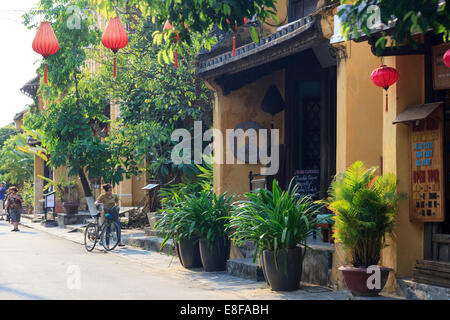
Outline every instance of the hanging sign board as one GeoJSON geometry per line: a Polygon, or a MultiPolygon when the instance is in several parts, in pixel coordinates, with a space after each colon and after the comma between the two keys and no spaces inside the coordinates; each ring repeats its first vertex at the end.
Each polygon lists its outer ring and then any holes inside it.
{"type": "Polygon", "coordinates": [[[410,220],[414,222],[442,222],[445,218],[444,168],[443,165],[443,115],[442,106],[439,106],[434,112],[424,119],[409,121],[410,133],[411,167],[411,188],[410,199],[411,205],[410,216],[410,220]]]}
{"type": "Polygon", "coordinates": [[[441,90],[450,89],[450,68],[446,67],[443,61],[443,57],[445,53],[450,47],[450,43],[445,43],[440,45],[432,47],[432,54],[433,62],[432,60],[433,70],[433,82],[434,90],[441,90]]]}

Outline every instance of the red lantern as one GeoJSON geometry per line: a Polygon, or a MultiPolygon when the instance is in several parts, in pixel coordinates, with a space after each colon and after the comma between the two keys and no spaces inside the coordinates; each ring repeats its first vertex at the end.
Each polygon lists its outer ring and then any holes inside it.
{"type": "Polygon", "coordinates": [[[122,25],[119,17],[115,17],[109,21],[101,40],[103,45],[108,48],[112,50],[114,54],[114,70],[113,77],[116,78],[116,54],[118,50],[124,48],[128,43],[128,37],[126,32],[122,25]]]}
{"type": "MultiPolygon", "coordinates": [[[[235,23],[235,27],[233,33],[233,43],[232,56],[235,56],[236,54],[236,41],[238,29],[238,27],[237,23],[235,23]]],[[[246,25],[248,20],[245,16],[244,19],[244,25],[246,25]]],[[[226,21],[229,24],[231,24],[229,20],[227,18],[226,21]]]]}
{"type": "Polygon", "coordinates": [[[384,88],[386,91],[386,113],[388,110],[388,96],[387,92],[388,88],[397,82],[398,78],[398,72],[393,68],[383,65],[373,71],[371,75],[371,79],[373,83],[377,86],[384,88]]]}
{"type": "MultiPolygon", "coordinates": [[[[178,68],[178,51],[177,44],[179,40],[180,42],[180,34],[178,31],[177,33],[174,41],[175,45],[175,51],[174,58],[175,68],[178,68]]],[[[169,30],[173,30],[175,29],[169,21],[168,19],[164,25],[163,32],[169,30]]],[[[189,32],[189,29],[186,23],[184,24],[187,31],[189,32]]],[[[181,15],[180,16],[181,18],[181,15]]]]}
{"type": "Polygon", "coordinates": [[[46,59],[50,56],[58,52],[59,48],[59,44],[51,25],[50,22],[44,22],[41,22],[34,39],[32,45],[33,50],[38,53],[42,55],[45,61],[44,72],[44,83],[46,84],[48,83],[47,68],[47,63],[46,59]]]}
{"type": "Polygon", "coordinates": [[[445,53],[443,57],[443,61],[445,65],[449,68],[450,68],[450,49],[448,49],[445,53]]]}

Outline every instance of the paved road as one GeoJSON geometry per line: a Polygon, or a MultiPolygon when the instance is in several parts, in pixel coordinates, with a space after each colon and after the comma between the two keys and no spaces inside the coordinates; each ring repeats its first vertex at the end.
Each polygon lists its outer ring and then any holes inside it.
{"type": "Polygon", "coordinates": [[[230,276],[224,272],[212,273],[184,269],[177,260],[160,253],[144,251],[133,247],[117,250],[113,253],[105,253],[99,250],[88,253],[80,243],[82,235],[77,232],[68,234],[64,229],[52,228],[54,235],[39,229],[38,224],[33,228],[21,226],[21,232],[10,232],[12,226],[0,220],[0,299],[100,299],[139,300],[143,299],[180,300],[289,299],[346,299],[349,293],[335,292],[319,287],[312,287],[288,293],[272,292],[264,282],[255,282],[230,276]],[[61,238],[61,233],[66,233],[65,238],[61,238]]]}

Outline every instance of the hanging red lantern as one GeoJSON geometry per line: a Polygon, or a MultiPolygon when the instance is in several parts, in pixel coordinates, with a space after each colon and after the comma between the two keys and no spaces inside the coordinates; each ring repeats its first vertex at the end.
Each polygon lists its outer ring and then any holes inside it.
{"type": "Polygon", "coordinates": [[[118,50],[124,48],[128,43],[128,37],[126,32],[121,22],[119,17],[115,17],[109,21],[101,40],[103,45],[108,48],[111,49],[114,54],[114,68],[113,77],[116,78],[116,54],[118,50]]]}
{"type": "Polygon", "coordinates": [[[443,61],[445,65],[449,68],[450,68],[450,49],[448,49],[445,53],[443,57],[443,61]]]}
{"type": "Polygon", "coordinates": [[[42,55],[45,61],[44,72],[44,83],[46,84],[48,83],[47,68],[47,61],[46,61],[49,56],[54,54],[58,52],[59,48],[59,44],[51,25],[50,22],[44,22],[41,22],[34,39],[32,45],[33,50],[38,53],[42,55]]]}
{"type": "MultiPolygon", "coordinates": [[[[238,25],[239,24],[235,23],[235,27],[233,33],[233,43],[232,56],[235,56],[236,54],[236,41],[238,30],[238,25]]],[[[244,21],[244,25],[246,25],[248,20],[245,16],[244,21]]],[[[229,20],[227,18],[226,21],[229,24],[231,24],[229,20]]]]}
{"type": "Polygon", "coordinates": [[[387,65],[383,65],[373,71],[371,75],[371,79],[373,83],[377,86],[381,87],[386,90],[386,113],[388,110],[388,95],[387,91],[389,87],[396,83],[398,79],[398,72],[393,68],[385,66],[387,65]]]}
{"type": "MultiPolygon", "coordinates": [[[[177,44],[180,40],[180,34],[178,31],[174,40],[175,45],[175,49],[174,60],[175,68],[178,68],[178,49],[177,44]]],[[[163,32],[169,30],[173,30],[175,29],[168,19],[164,25],[163,32]]],[[[184,25],[187,31],[189,32],[189,29],[186,23],[184,25]]],[[[181,18],[181,15],[180,16],[181,18]]]]}

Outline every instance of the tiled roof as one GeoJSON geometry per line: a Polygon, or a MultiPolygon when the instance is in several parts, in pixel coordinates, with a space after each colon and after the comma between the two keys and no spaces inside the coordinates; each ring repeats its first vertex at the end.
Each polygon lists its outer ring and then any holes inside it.
{"type": "Polygon", "coordinates": [[[36,95],[37,91],[39,87],[40,76],[38,75],[26,83],[24,85],[20,90],[21,92],[30,97],[34,98],[36,95]]]}

